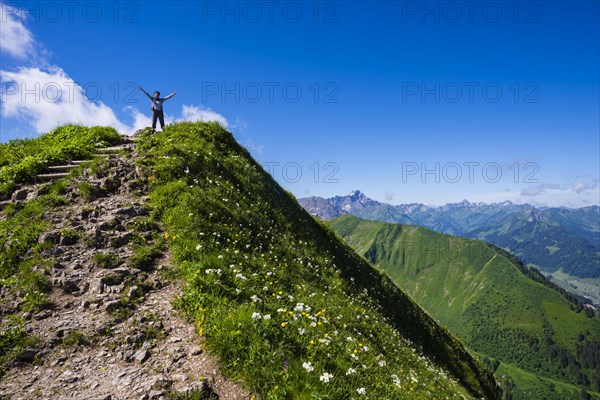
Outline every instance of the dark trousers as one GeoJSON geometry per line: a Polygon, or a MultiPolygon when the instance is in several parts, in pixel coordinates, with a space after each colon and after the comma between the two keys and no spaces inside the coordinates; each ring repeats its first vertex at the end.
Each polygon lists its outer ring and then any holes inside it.
{"type": "Polygon", "coordinates": [[[152,129],[154,130],[156,129],[156,125],[157,119],[159,120],[161,128],[162,129],[164,130],[164,114],[163,110],[153,110],[152,123],[152,129]]]}

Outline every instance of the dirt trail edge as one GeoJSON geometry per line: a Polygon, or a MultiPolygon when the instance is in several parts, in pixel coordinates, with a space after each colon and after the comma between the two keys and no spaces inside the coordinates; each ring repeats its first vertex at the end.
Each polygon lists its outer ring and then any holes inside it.
{"type": "MultiPolygon", "coordinates": [[[[164,277],[172,268],[168,251],[154,251],[162,235],[158,226],[149,222],[147,209],[144,203],[145,182],[137,173],[135,163],[135,144],[127,139],[123,145],[104,157],[100,168],[87,168],[81,176],[71,178],[64,196],[68,203],[45,216],[53,227],[40,237],[38,241],[53,243],[43,254],[52,266],[45,271],[52,285],[49,296],[52,306],[37,313],[24,315],[26,331],[39,339],[39,343],[23,352],[0,380],[0,399],[50,399],[105,400],[134,399],[138,400],[199,398],[222,399],[251,399],[250,394],[238,384],[220,376],[218,363],[201,349],[202,340],[194,326],[184,320],[171,304],[180,293],[182,285],[164,277]]],[[[35,198],[44,184],[34,184],[21,187],[15,202],[35,198]]],[[[2,308],[3,318],[18,306],[19,298],[4,298],[2,308]]]]}

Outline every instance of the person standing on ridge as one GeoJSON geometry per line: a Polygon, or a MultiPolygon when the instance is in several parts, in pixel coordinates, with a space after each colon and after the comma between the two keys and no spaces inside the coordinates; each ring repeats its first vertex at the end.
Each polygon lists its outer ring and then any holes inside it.
{"type": "Polygon", "coordinates": [[[176,92],[173,93],[163,98],[160,97],[160,92],[156,91],[154,92],[154,96],[152,96],[147,92],[139,85],[139,89],[152,101],[152,113],[153,111],[152,120],[152,133],[156,133],[156,123],[158,118],[161,126],[161,130],[164,130],[164,121],[163,102],[175,96],[176,92]]]}

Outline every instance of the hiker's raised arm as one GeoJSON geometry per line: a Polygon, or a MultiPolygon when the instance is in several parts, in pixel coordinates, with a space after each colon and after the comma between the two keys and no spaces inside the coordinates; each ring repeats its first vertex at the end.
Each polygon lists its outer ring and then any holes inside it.
{"type": "Polygon", "coordinates": [[[176,95],[176,92],[173,92],[173,93],[169,95],[164,98],[165,101],[171,98],[176,95]]]}
{"type": "Polygon", "coordinates": [[[147,92],[140,86],[139,87],[139,88],[146,96],[152,100],[152,96],[147,92]]]}

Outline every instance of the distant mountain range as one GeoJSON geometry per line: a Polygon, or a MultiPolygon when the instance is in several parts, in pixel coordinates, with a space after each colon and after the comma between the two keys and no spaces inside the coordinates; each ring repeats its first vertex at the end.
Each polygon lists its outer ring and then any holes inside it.
{"type": "Polygon", "coordinates": [[[379,202],[371,199],[357,189],[346,196],[337,196],[327,199],[320,197],[309,197],[298,199],[299,203],[310,213],[326,220],[349,214],[368,220],[421,226],[440,232],[470,238],[482,239],[505,249],[516,255],[527,264],[546,272],[552,273],[560,269],[567,274],[581,278],[600,278],[600,207],[592,206],[576,209],[562,208],[540,208],[527,204],[515,204],[509,201],[491,204],[481,203],[472,203],[466,200],[437,207],[417,203],[394,205],[379,202]]]}

